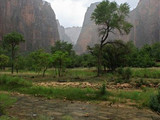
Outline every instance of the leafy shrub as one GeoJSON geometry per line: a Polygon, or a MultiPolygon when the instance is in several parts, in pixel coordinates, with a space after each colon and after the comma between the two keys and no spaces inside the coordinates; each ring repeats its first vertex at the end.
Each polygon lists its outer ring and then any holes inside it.
{"type": "Polygon", "coordinates": [[[101,95],[105,95],[106,93],[106,85],[104,84],[103,83],[100,89],[100,93],[101,95]]]}
{"type": "Polygon", "coordinates": [[[158,94],[151,97],[150,102],[150,107],[152,110],[160,113],[160,89],[159,87],[158,94]]]}
{"type": "Polygon", "coordinates": [[[0,76],[0,85],[5,85],[15,87],[27,87],[32,86],[32,83],[31,82],[18,77],[13,77],[5,75],[1,75],[3,76],[0,76]]]}
{"type": "Polygon", "coordinates": [[[117,73],[121,75],[124,73],[124,68],[121,67],[117,69],[117,73]]]}
{"type": "Polygon", "coordinates": [[[143,79],[139,79],[141,80],[136,81],[136,87],[139,87],[137,88],[142,87],[142,85],[148,86],[150,84],[148,82],[143,79]]]}
{"type": "Polygon", "coordinates": [[[125,82],[128,83],[129,82],[132,75],[132,72],[130,68],[126,68],[125,70],[124,68],[119,68],[117,71],[120,76],[120,79],[118,81],[125,82]],[[121,79],[121,80],[120,80],[121,79]]]}

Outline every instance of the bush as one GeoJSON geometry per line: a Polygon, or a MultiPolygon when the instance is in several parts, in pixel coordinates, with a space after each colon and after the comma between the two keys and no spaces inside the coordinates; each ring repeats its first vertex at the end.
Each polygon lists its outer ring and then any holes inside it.
{"type": "Polygon", "coordinates": [[[160,89],[159,87],[158,94],[151,97],[150,102],[150,107],[152,110],[160,113],[160,89]]]}
{"type": "Polygon", "coordinates": [[[121,68],[120,67],[117,71],[120,76],[121,80],[119,81],[123,82],[127,82],[126,83],[130,82],[130,79],[132,75],[132,72],[130,68],[125,68],[127,69],[121,68]]]}
{"type": "Polygon", "coordinates": [[[1,75],[3,76],[0,76],[0,85],[5,85],[15,87],[27,87],[32,86],[32,83],[31,82],[18,77],[13,77],[5,75],[1,75]]]}
{"type": "Polygon", "coordinates": [[[103,83],[100,89],[100,93],[101,95],[105,95],[106,93],[106,85],[104,84],[103,83]]]}

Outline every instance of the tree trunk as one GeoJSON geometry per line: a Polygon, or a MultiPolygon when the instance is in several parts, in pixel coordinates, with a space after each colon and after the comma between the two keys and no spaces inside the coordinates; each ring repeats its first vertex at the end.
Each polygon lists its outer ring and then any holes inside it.
{"type": "Polygon", "coordinates": [[[43,77],[45,77],[45,73],[47,69],[46,67],[43,72],[43,77]]]}
{"type": "Polygon", "coordinates": [[[104,70],[106,73],[107,69],[106,71],[106,66],[104,64],[104,70]]]}
{"type": "Polygon", "coordinates": [[[98,68],[97,73],[97,77],[100,77],[101,71],[101,63],[102,51],[102,45],[101,45],[99,50],[98,61],[98,67],[97,65],[98,68]]]}
{"type": "Polygon", "coordinates": [[[16,71],[18,75],[19,70],[17,68],[16,71]]]}
{"type": "Polygon", "coordinates": [[[58,75],[60,78],[61,75],[61,71],[59,67],[58,69],[58,75]]]}
{"type": "Polygon", "coordinates": [[[13,75],[14,71],[14,46],[12,44],[12,52],[11,50],[12,54],[11,52],[12,56],[11,54],[12,58],[12,63],[11,68],[12,66],[11,70],[12,68],[11,72],[13,75]]]}

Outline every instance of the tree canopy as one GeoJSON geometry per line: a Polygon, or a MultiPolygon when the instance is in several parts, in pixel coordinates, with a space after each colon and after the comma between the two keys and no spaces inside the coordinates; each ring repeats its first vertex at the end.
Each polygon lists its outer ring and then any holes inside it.
{"type": "Polygon", "coordinates": [[[92,12],[91,19],[96,23],[94,24],[99,25],[99,35],[101,39],[100,38],[100,43],[98,57],[98,77],[100,74],[101,62],[103,61],[101,60],[102,52],[104,50],[102,50],[105,45],[114,43],[114,41],[108,41],[109,34],[111,33],[115,33],[115,30],[118,30],[120,34],[127,34],[129,33],[132,26],[126,19],[127,15],[128,16],[130,9],[128,4],[126,3],[120,5],[120,6],[115,2],[111,2],[108,0],[104,0],[98,5],[97,6],[93,13],[92,12]]]}
{"type": "Polygon", "coordinates": [[[25,41],[23,35],[20,35],[22,34],[15,32],[11,32],[13,33],[10,33],[4,36],[3,43],[3,44],[5,47],[6,48],[11,52],[12,67],[12,71],[11,71],[13,75],[14,69],[14,61],[16,54],[16,53],[18,46],[20,43],[25,41]]]}

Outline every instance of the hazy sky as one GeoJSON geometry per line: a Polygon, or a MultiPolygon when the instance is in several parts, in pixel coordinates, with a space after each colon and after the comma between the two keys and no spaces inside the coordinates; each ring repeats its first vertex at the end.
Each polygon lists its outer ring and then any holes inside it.
{"type": "MultiPolygon", "coordinates": [[[[84,19],[85,13],[87,9],[90,5],[91,3],[103,1],[101,0],[45,0],[51,3],[52,7],[54,10],[56,14],[56,18],[59,20],[60,24],[64,26],[64,27],[81,26],[82,26],[83,21],[84,19]]],[[[131,8],[132,9],[136,7],[139,0],[111,0],[109,1],[114,1],[118,2],[118,4],[126,2],[128,2],[131,8]]]]}

